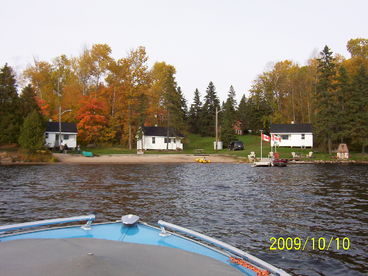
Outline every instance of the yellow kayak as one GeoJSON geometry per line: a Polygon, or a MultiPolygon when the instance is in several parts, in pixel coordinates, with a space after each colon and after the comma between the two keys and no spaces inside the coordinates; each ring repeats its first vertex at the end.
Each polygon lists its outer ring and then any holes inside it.
{"type": "Polygon", "coordinates": [[[205,158],[198,158],[194,160],[197,162],[200,163],[211,163],[211,161],[205,158]]]}

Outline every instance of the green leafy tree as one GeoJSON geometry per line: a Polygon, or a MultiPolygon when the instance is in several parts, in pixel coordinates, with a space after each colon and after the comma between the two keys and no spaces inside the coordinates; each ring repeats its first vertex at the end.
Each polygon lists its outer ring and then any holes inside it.
{"type": "Polygon", "coordinates": [[[356,39],[350,39],[347,44],[347,49],[350,53],[352,57],[359,57],[368,58],[368,39],[358,38],[356,39]]]}
{"type": "Polygon", "coordinates": [[[35,151],[43,148],[45,141],[44,139],[45,127],[43,119],[41,115],[37,110],[33,110],[25,119],[22,127],[20,135],[18,140],[21,147],[30,151],[35,151]]]}
{"type": "Polygon", "coordinates": [[[16,143],[18,138],[20,129],[21,119],[19,108],[20,104],[16,86],[16,80],[12,68],[5,64],[3,68],[0,69],[0,130],[0,144],[5,144],[16,143]]]}
{"type": "Polygon", "coordinates": [[[205,101],[201,111],[202,117],[201,115],[200,126],[201,124],[200,134],[203,136],[214,136],[215,132],[215,124],[216,108],[220,109],[220,102],[217,96],[216,89],[213,83],[214,82],[210,82],[207,88],[205,98],[204,96],[205,101]]]}

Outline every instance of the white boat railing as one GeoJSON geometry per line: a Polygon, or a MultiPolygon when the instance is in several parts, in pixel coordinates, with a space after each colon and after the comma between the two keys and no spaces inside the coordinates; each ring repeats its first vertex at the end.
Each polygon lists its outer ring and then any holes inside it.
{"type": "Polygon", "coordinates": [[[41,226],[58,224],[75,222],[82,221],[87,221],[87,223],[81,227],[82,229],[86,230],[90,230],[92,222],[95,220],[95,216],[96,215],[92,214],[90,215],[82,216],[78,216],[66,218],[51,219],[45,220],[15,224],[9,225],[0,226],[0,232],[9,231],[33,227],[37,227],[41,226]]]}
{"type": "MultiPolygon", "coordinates": [[[[162,228],[166,227],[172,230],[177,231],[204,241],[223,249],[231,253],[246,259],[250,261],[256,265],[269,271],[274,274],[282,276],[289,276],[289,274],[283,270],[276,267],[252,255],[224,242],[218,240],[208,236],[192,230],[170,223],[160,220],[159,219],[158,223],[162,228]]],[[[165,233],[165,228],[161,230],[165,233]]]]}

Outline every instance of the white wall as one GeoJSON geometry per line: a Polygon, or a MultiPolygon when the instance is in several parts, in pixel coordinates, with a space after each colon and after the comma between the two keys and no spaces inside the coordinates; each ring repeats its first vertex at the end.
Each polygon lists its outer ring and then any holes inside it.
{"type": "MultiPolygon", "coordinates": [[[[271,133],[271,137],[274,134],[280,136],[284,135],[288,135],[289,139],[287,140],[282,139],[280,144],[279,142],[277,146],[286,147],[313,147],[313,135],[312,133],[271,133]],[[302,139],[302,134],[305,134],[305,139],[302,139]]],[[[271,141],[271,146],[274,146],[275,141],[271,141]]]]}
{"type": "MultiPolygon", "coordinates": [[[[61,137],[62,144],[65,145],[65,144],[70,148],[76,148],[77,144],[77,135],[74,133],[66,133],[62,132],[61,137]],[[69,139],[64,139],[64,135],[69,135],[69,139]]],[[[58,140],[57,142],[56,138],[59,133],[49,132],[47,132],[48,136],[48,138],[45,138],[45,146],[49,148],[52,148],[58,145],[58,140]]]]}
{"type": "MultiPolygon", "coordinates": [[[[143,148],[144,150],[151,149],[162,150],[166,150],[167,148],[167,143],[165,143],[165,138],[167,137],[159,136],[147,136],[143,135],[142,137],[143,141],[143,148]],[[155,137],[155,143],[152,143],[152,137],[155,137]]],[[[168,146],[168,149],[171,150],[183,149],[183,145],[181,141],[181,138],[174,137],[170,137],[171,141],[168,146]],[[175,139],[175,144],[174,142],[175,139]]],[[[142,149],[142,143],[141,139],[137,139],[137,150],[142,149]]]]}

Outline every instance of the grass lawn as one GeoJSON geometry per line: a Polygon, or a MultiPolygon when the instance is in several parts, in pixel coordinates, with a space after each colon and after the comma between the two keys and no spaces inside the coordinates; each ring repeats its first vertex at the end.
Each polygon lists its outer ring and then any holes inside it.
{"type": "MultiPolygon", "coordinates": [[[[234,155],[240,157],[247,158],[248,154],[253,151],[255,152],[257,157],[260,157],[260,135],[249,135],[237,136],[237,139],[243,142],[245,146],[245,150],[241,151],[232,151],[225,149],[216,151],[213,149],[215,137],[201,137],[200,135],[190,134],[186,139],[183,151],[158,151],[154,150],[146,151],[145,154],[195,154],[197,149],[202,149],[204,154],[221,154],[234,155]]],[[[336,154],[330,155],[327,153],[318,152],[314,149],[288,148],[277,148],[277,152],[280,153],[280,158],[292,158],[291,152],[295,152],[302,155],[306,156],[310,151],[314,151],[312,160],[335,160],[336,154]]],[[[108,154],[135,154],[137,149],[129,150],[120,146],[105,146],[91,149],[83,148],[83,150],[90,151],[97,155],[108,154]]],[[[364,154],[352,152],[350,160],[364,161],[368,161],[368,154],[364,154]]],[[[263,157],[266,157],[271,150],[269,142],[263,142],[263,157]]],[[[305,158],[302,160],[309,160],[311,159],[305,158]]]]}

